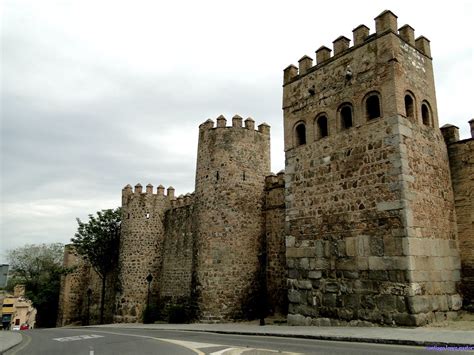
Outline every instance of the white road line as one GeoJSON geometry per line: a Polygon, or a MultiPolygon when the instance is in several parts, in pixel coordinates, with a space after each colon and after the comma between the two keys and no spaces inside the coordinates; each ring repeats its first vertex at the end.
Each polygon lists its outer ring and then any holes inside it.
{"type": "Polygon", "coordinates": [[[82,335],[66,337],[58,338],[51,339],[60,342],[65,342],[72,341],[83,340],[99,338],[103,337],[102,335],[92,334],[88,335],[82,335]]]}

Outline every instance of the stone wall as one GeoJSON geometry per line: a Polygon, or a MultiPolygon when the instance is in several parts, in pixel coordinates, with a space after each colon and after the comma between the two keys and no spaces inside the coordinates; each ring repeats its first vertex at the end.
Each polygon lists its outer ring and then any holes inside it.
{"type": "Polygon", "coordinates": [[[189,204],[171,209],[166,212],[164,221],[165,231],[165,236],[163,250],[163,260],[162,275],[160,285],[159,304],[164,307],[166,304],[187,303],[191,302],[195,285],[195,258],[196,252],[195,247],[196,221],[194,213],[194,207],[190,198],[189,204]]]}
{"type": "MultiPolygon", "coordinates": [[[[442,131],[448,130],[455,131],[456,135],[454,139],[448,141],[448,148],[451,172],[452,184],[454,191],[457,221],[457,227],[459,238],[459,248],[461,259],[462,275],[461,291],[463,295],[464,306],[468,309],[474,309],[474,138],[474,133],[472,139],[459,140],[458,127],[451,126],[442,131]]],[[[474,126],[474,120],[470,120],[471,126],[474,126]]]]}
{"type": "MultiPolygon", "coordinates": [[[[65,246],[63,266],[71,272],[61,277],[61,282],[57,326],[63,326],[73,324],[80,325],[95,324],[99,324],[100,320],[100,309],[102,282],[99,276],[87,261],[85,261],[74,249],[73,244],[65,246]]],[[[115,295],[117,276],[117,272],[113,272],[108,275],[106,286],[106,294],[104,314],[104,322],[109,323],[113,321],[113,316],[115,312],[115,295]]]]}
{"type": "Polygon", "coordinates": [[[277,174],[279,175],[271,175],[266,178],[265,197],[265,207],[264,211],[265,215],[266,245],[266,280],[268,309],[270,314],[281,314],[286,315],[288,304],[287,300],[286,271],[285,224],[285,196],[284,171],[277,174]]]}
{"type": "Polygon", "coordinates": [[[85,287],[86,289],[88,272],[83,260],[74,250],[73,245],[65,245],[63,266],[67,268],[71,268],[71,272],[65,275],[61,276],[61,282],[59,300],[59,305],[57,325],[62,326],[70,324],[82,324],[83,321],[82,314],[84,306],[83,301],[83,294],[85,287]]]}

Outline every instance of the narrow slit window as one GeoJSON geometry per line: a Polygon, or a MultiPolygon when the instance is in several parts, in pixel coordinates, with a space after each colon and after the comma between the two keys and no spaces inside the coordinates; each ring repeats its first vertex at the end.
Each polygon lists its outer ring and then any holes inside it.
{"type": "Polygon", "coordinates": [[[244,171],[242,175],[243,181],[247,180],[246,179],[246,175],[244,171]]]}
{"type": "Polygon", "coordinates": [[[219,173],[217,170],[216,175],[216,181],[220,180],[219,179],[219,173]]]}

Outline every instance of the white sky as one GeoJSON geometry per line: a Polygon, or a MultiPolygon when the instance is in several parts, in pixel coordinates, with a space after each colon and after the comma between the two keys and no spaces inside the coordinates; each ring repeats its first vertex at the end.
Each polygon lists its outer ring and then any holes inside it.
{"type": "Polygon", "coordinates": [[[323,2],[311,1],[101,1],[3,0],[1,10],[1,176],[0,263],[6,262],[4,251],[29,243],[69,242],[77,227],[76,218],[86,219],[88,214],[120,205],[121,188],[128,183],[174,185],[177,195],[193,191],[198,125],[207,119],[223,114],[230,120],[234,114],[253,117],[258,125],[264,121],[272,125],[272,168],[275,173],[284,167],[281,101],[283,69],[306,54],[314,58],[314,51],[322,45],[332,47],[332,41],[342,34],[352,39],[352,29],[362,23],[374,31],[374,18],[386,8],[398,15],[398,27],[407,23],[414,27],[416,36],[423,35],[430,39],[434,62],[440,124],[451,123],[459,126],[462,139],[470,136],[467,121],[474,116],[471,108],[473,75],[473,9],[470,1],[337,1],[323,2]]]}

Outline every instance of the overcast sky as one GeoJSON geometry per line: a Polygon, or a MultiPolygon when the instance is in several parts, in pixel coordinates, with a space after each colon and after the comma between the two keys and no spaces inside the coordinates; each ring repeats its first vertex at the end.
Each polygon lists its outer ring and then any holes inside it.
{"type": "Polygon", "coordinates": [[[399,27],[407,23],[414,27],[416,36],[423,35],[430,39],[434,64],[440,124],[451,123],[460,127],[462,138],[469,138],[468,120],[474,116],[471,106],[473,95],[473,9],[470,1],[382,1],[246,1],[101,1],[3,0],[1,10],[1,188],[0,263],[6,262],[5,251],[29,243],[69,242],[77,227],[75,218],[87,219],[87,215],[98,210],[119,207],[122,187],[129,183],[174,185],[177,195],[193,191],[198,128],[200,123],[223,114],[230,120],[234,114],[253,117],[257,123],[266,122],[272,126],[272,168],[275,173],[284,167],[281,97],[282,70],[306,54],[314,58],[314,51],[322,45],[332,47],[332,41],[342,34],[352,39],[352,29],[362,23],[374,31],[374,17],[387,8],[397,14],[399,27]]]}

